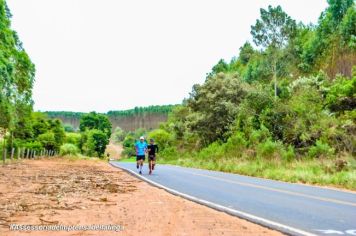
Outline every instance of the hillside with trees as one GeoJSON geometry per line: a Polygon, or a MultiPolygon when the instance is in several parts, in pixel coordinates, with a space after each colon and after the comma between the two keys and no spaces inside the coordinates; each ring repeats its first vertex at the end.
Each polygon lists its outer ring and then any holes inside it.
{"type": "Polygon", "coordinates": [[[228,62],[220,60],[207,75],[205,83],[194,85],[189,97],[169,115],[169,120],[158,129],[147,134],[156,139],[162,148],[161,161],[171,163],[246,174],[291,181],[297,181],[340,185],[356,189],[356,123],[356,66],[356,13],[354,0],[328,0],[329,6],[321,14],[317,25],[298,23],[285,13],[280,6],[260,10],[260,17],[251,27],[251,33],[255,47],[250,41],[241,46],[239,54],[228,62]]]}
{"type": "MultiPolygon", "coordinates": [[[[110,111],[106,113],[112,125],[113,129],[119,127],[126,131],[133,131],[137,129],[142,128],[149,130],[153,129],[158,128],[160,123],[166,122],[168,117],[168,113],[172,111],[175,105],[155,105],[157,106],[139,107],[135,107],[134,109],[114,111],[110,111]]],[[[66,125],[70,125],[74,130],[78,130],[81,117],[86,113],[75,112],[55,111],[49,111],[44,113],[51,118],[59,119],[66,125]]]]}

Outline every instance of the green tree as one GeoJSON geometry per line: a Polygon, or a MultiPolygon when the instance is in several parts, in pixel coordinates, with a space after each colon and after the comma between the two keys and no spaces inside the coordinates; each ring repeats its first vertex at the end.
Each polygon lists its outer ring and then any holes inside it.
{"type": "Polygon", "coordinates": [[[108,139],[110,139],[112,126],[107,116],[102,114],[99,114],[95,112],[91,112],[91,113],[83,115],[80,120],[80,127],[79,127],[82,132],[86,130],[97,129],[102,131],[106,134],[108,139]]]}
{"type": "Polygon", "coordinates": [[[337,26],[342,20],[348,9],[354,4],[354,0],[327,0],[329,7],[327,8],[327,12],[330,12],[332,17],[334,27],[335,26],[337,26]]]}
{"type": "Polygon", "coordinates": [[[105,152],[106,148],[106,146],[109,142],[109,141],[106,134],[103,131],[95,129],[93,129],[88,131],[87,138],[85,145],[85,150],[87,155],[97,155],[98,157],[102,157],[105,152]]]}
{"type": "Polygon", "coordinates": [[[190,97],[187,101],[187,105],[192,112],[187,117],[189,127],[191,131],[196,132],[201,137],[201,141],[204,146],[219,139],[225,139],[224,135],[229,129],[234,120],[237,113],[237,107],[245,95],[245,92],[241,86],[241,83],[239,79],[230,75],[219,74],[208,78],[203,85],[194,85],[190,97]]]}
{"type": "Polygon", "coordinates": [[[251,58],[255,53],[255,51],[251,44],[248,42],[247,42],[241,47],[240,48],[239,59],[240,59],[242,64],[245,65],[249,62],[251,58]]]}
{"type": "Polygon", "coordinates": [[[277,65],[279,54],[279,50],[284,47],[290,38],[294,36],[296,28],[296,24],[294,20],[284,12],[280,6],[273,8],[272,6],[268,6],[268,10],[260,9],[261,20],[257,20],[254,26],[251,26],[251,33],[253,37],[253,40],[257,46],[262,46],[266,48],[270,48],[272,55],[272,70],[274,77],[274,87],[275,97],[277,97],[277,65]]]}

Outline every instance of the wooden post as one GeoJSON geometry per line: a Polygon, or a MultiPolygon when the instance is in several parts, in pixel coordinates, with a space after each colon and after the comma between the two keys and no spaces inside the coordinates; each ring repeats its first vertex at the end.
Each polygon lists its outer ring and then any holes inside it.
{"type": "Polygon", "coordinates": [[[4,134],[3,139],[4,137],[3,142],[3,164],[5,164],[6,156],[6,129],[4,129],[4,134]]]}
{"type": "Polygon", "coordinates": [[[36,158],[36,150],[34,150],[33,158],[36,158]]]}
{"type": "Polygon", "coordinates": [[[15,148],[12,148],[11,153],[11,160],[13,160],[14,156],[15,148]]]}
{"type": "Polygon", "coordinates": [[[27,147],[26,152],[26,159],[30,158],[29,157],[29,149],[27,147]]]}

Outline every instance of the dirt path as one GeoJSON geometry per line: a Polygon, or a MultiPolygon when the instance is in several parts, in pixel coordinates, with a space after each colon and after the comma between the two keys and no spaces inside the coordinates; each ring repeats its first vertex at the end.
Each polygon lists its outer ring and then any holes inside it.
{"type": "Polygon", "coordinates": [[[28,160],[0,167],[0,235],[37,235],[41,236],[50,235],[200,235],[281,235],[279,233],[194,203],[172,195],[138,180],[124,172],[108,165],[107,163],[99,161],[59,159],[48,159],[44,160],[28,160]],[[120,232],[110,231],[73,231],[69,232],[63,231],[52,232],[48,231],[32,231],[22,232],[9,230],[9,224],[42,225],[90,225],[94,224],[113,225],[119,225],[125,228],[120,232]]]}
{"type": "Polygon", "coordinates": [[[117,160],[115,159],[120,159],[121,157],[121,153],[123,150],[123,148],[121,144],[116,144],[112,142],[110,142],[106,149],[106,153],[109,153],[110,157],[111,158],[117,160]]]}

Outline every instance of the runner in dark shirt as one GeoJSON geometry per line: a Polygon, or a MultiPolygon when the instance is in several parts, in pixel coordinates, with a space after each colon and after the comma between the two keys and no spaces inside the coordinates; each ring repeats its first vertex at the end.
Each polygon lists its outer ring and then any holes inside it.
{"type": "Polygon", "coordinates": [[[152,174],[153,169],[154,170],[156,158],[156,153],[158,153],[158,147],[155,143],[154,145],[154,140],[152,139],[150,139],[150,143],[147,148],[148,150],[149,169],[149,174],[152,174]]]}

